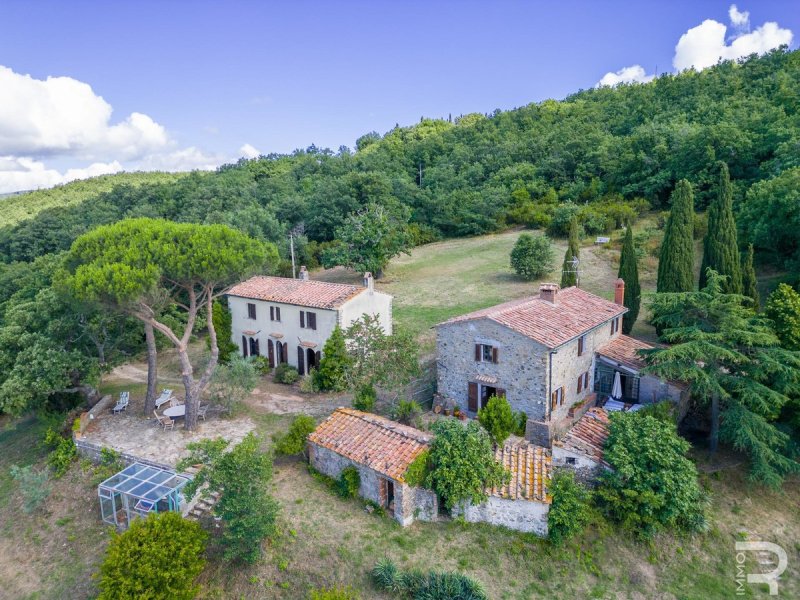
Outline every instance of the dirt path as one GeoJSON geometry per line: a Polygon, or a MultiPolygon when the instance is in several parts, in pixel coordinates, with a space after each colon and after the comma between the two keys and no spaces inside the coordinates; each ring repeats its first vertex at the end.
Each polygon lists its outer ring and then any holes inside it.
{"type": "MultiPolygon", "coordinates": [[[[131,363],[116,366],[109,375],[108,379],[115,380],[125,380],[137,383],[147,383],[147,370],[131,363]]],[[[164,376],[159,372],[159,382],[182,382],[179,378],[164,376]]]]}
{"type": "Polygon", "coordinates": [[[249,405],[259,410],[275,414],[308,414],[314,416],[326,416],[338,407],[343,406],[349,406],[351,402],[348,396],[342,395],[314,394],[301,394],[295,387],[275,383],[265,378],[246,400],[249,405]]]}

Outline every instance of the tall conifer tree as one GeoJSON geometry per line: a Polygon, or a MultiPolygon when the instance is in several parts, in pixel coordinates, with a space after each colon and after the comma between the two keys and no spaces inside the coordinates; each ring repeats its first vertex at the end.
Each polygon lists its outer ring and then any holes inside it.
{"type": "Polygon", "coordinates": [[[723,162],[718,162],[719,176],[717,191],[717,196],[710,206],[708,212],[708,231],[704,240],[704,251],[699,286],[701,290],[707,285],[707,269],[711,268],[727,278],[722,285],[724,293],[743,294],[741,265],[737,239],[736,226],[733,215],[732,202],[732,188],[727,164],[723,162]]]}
{"type": "Polygon", "coordinates": [[[632,228],[629,223],[627,229],[622,248],[619,268],[618,277],[623,279],[625,283],[624,300],[624,306],[628,308],[628,312],[623,317],[623,322],[622,329],[624,334],[629,334],[635,323],[640,309],[641,293],[638,270],[638,264],[633,239],[632,228]]]}
{"type": "Polygon", "coordinates": [[[747,251],[744,256],[742,264],[742,272],[743,294],[749,297],[753,300],[753,306],[757,311],[760,307],[760,302],[754,265],[754,249],[752,244],[749,243],[747,251]]]}
{"type": "Polygon", "coordinates": [[[671,292],[688,292],[694,290],[694,243],[693,239],[694,225],[694,215],[693,194],[691,184],[684,179],[677,183],[671,197],[672,206],[665,229],[665,233],[661,248],[658,268],[657,283],[657,289],[658,293],[671,292]]]}
{"type": "Polygon", "coordinates": [[[564,288],[577,285],[577,267],[572,262],[574,258],[579,258],[579,250],[580,246],[579,239],[579,226],[576,216],[570,222],[569,231],[568,246],[565,253],[562,271],[561,288],[564,288]]]}

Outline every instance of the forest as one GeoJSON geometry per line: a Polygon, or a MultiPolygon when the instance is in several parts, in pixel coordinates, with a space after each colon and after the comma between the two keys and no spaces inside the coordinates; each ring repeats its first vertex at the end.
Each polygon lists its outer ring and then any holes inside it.
{"type": "Polygon", "coordinates": [[[360,136],[354,150],[343,146],[336,151],[312,147],[286,155],[269,155],[224,166],[212,173],[118,179],[104,177],[94,190],[90,181],[3,199],[8,215],[0,231],[0,411],[16,413],[58,398],[60,393],[96,380],[99,372],[144,347],[140,327],[125,317],[72,301],[59,284],[62,256],[78,236],[96,227],[128,218],[149,217],[187,223],[224,224],[276,245],[281,259],[277,271],[289,273],[289,233],[294,238],[300,263],[311,267],[333,260],[351,221],[364,211],[377,210],[385,224],[383,239],[395,249],[451,237],[479,235],[519,225],[547,229],[553,235],[563,235],[576,215],[587,234],[611,231],[644,210],[667,211],[676,183],[685,179],[693,185],[695,210],[704,211],[713,198],[718,160],[728,165],[741,250],[753,243],[757,264],[783,272],[800,273],[800,80],[800,52],[782,49],[704,70],[662,75],[650,83],[582,90],[561,101],[549,100],[510,110],[438,120],[422,118],[418,124],[360,136]],[[59,192],[70,198],[64,205],[54,205],[59,192]]]}

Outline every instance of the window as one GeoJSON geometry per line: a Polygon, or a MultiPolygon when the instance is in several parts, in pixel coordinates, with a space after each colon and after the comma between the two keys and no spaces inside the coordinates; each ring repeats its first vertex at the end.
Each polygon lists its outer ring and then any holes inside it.
{"type": "Polygon", "coordinates": [[[577,385],[577,393],[579,394],[584,390],[588,389],[589,383],[589,375],[588,371],[580,375],[579,374],[577,385]]]}
{"type": "Polygon", "coordinates": [[[551,410],[555,410],[557,406],[562,405],[564,398],[564,391],[562,386],[552,392],[551,397],[551,410]]]}
{"type": "Polygon", "coordinates": [[[578,356],[582,356],[584,353],[585,340],[585,336],[582,336],[578,338],[578,356]]]}
{"type": "Polygon", "coordinates": [[[276,307],[272,306],[270,308],[270,320],[280,322],[281,320],[280,311],[280,307],[276,307]]]}
{"type": "Polygon", "coordinates": [[[619,331],[620,321],[620,317],[616,317],[618,318],[613,319],[611,323],[611,335],[613,335],[619,331]]]}
{"type": "Polygon", "coordinates": [[[300,327],[309,329],[316,330],[316,313],[307,311],[300,311],[300,327]]]}
{"type": "Polygon", "coordinates": [[[576,461],[577,462],[575,457],[567,457],[566,460],[566,464],[569,465],[576,465],[576,461]]]}
{"type": "Polygon", "coordinates": [[[491,345],[483,344],[475,344],[475,361],[480,362],[498,363],[499,349],[491,345]]]}
{"type": "Polygon", "coordinates": [[[251,319],[255,320],[257,318],[256,315],[256,305],[253,303],[249,303],[247,304],[248,314],[248,318],[251,319]]]}

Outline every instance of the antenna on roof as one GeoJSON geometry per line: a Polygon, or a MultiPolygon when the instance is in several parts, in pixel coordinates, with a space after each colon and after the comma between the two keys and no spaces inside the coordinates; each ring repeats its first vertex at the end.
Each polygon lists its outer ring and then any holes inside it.
{"type": "Polygon", "coordinates": [[[575,274],[576,287],[580,287],[580,279],[579,264],[580,262],[577,256],[573,256],[571,260],[564,263],[565,267],[562,271],[563,274],[575,274]]]}

